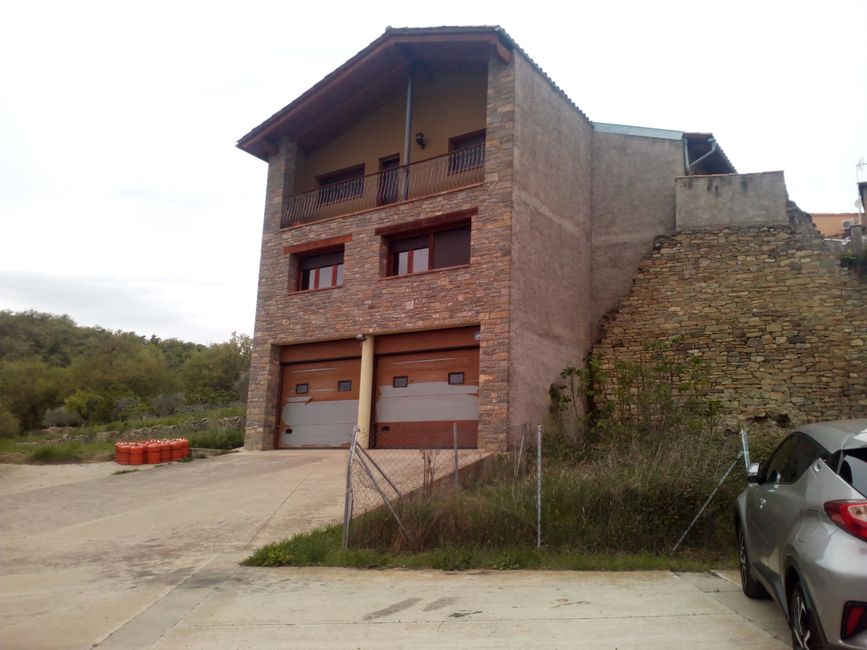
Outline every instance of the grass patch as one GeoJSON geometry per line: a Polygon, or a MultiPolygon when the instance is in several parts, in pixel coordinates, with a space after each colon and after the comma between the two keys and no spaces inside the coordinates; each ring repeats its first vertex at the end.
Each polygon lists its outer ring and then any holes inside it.
{"type": "Polygon", "coordinates": [[[735,568],[734,555],[722,555],[710,552],[693,552],[675,557],[649,553],[582,553],[574,549],[542,548],[522,546],[502,548],[480,548],[452,545],[420,552],[394,552],[380,548],[341,548],[342,531],[340,526],[332,525],[264,546],[241,563],[246,566],[328,566],[367,569],[407,568],[412,569],[432,569],[448,571],[475,570],[603,570],[607,571],[658,570],[702,571],[714,568],[735,568]]]}
{"type": "Polygon", "coordinates": [[[246,415],[246,405],[237,406],[217,407],[212,409],[180,413],[168,416],[143,420],[135,420],[117,421],[103,424],[83,426],[78,429],[76,433],[84,436],[105,431],[122,431],[157,426],[180,425],[196,420],[207,419],[219,419],[246,415]]]}
{"type": "Polygon", "coordinates": [[[244,431],[240,429],[231,429],[216,427],[215,428],[189,434],[187,436],[191,447],[197,448],[218,449],[229,450],[238,448],[243,446],[244,442],[244,431]]]}
{"type": "Polygon", "coordinates": [[[36,464],[52,464],[73,463],[100,462],[112,460],[114,456],[114,442],[66,442],[43,445],[33,448],[26,452],[25,462],[36,464]]]}
{"type": "Polygon", "coordinates": [[[244,416],[245,406],[234,406],[174,415],[167,417],[141,421],[116,422],[107,424],[81,427],[67,433],[72,439],[65,442],[55,442],[57,434],[45,433],[6,437],[0,437],[0,463],[26,463],[49,464],[100,462],[114,460],[114,441],[95,441],[96,434],[103,431],[119,431],[164,425],[179,425],[206,418],[211,421],[208,429],[185,434],[181,428],[176,435],[189,438],[191,447],[226,450],[242,447],[244,442],[244,432],[242,428],[228,428],[219,422],[222,418],[244,416]]]}
{"type": "Polygon", "coordinates": [[[133,473],[139,471],[138,469],[124,469],[113,472],[112,475],[120,475],[124,474],[133,473]]]}

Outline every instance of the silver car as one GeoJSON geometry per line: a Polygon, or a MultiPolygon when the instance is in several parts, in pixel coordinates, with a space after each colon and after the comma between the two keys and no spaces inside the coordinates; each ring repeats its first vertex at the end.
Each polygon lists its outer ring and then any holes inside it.
{"type": "Polygon", "coordinates": [[[788,616],[794,648],[867,648],[867,419],[812,424],[802,427],[784,439],[765,463],[751,466],[747,476],[751,485],[738,496],[735,522],[739,551],[740,576],[744,593],[751,598],[772,596],[788,616]]]}

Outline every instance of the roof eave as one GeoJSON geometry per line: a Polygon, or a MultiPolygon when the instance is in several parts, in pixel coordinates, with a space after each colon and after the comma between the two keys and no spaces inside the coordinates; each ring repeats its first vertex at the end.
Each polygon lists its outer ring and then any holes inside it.
{"type": "Polygon", "coordinates": [[[268,118],[237,141],[237,147],[265,161],[277,151],[277,140],[281,128],[342,79],[355,73],[367,62],[389,48],[416,43],[435,43],[486,42],[490,44],[500,59],[509,62],[516,44],[499,27],[410,28],[388,28],[381,36],[325,77],[295,100],[268,118]]]}

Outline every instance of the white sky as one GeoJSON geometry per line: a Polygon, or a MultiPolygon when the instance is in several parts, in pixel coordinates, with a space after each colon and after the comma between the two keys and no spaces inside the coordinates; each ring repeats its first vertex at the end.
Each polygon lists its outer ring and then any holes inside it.
{"type": "Polygon", "coordinates": [[[854,212],[856,163],[867,156],[867,4],[866,0],[679,2],[449,2],[182,2],[38,2],[7,3],[0,24],[0,307],[67,313],[79,323],[204,342],[224,341],[233,330],[253,334],[266,164],[233,147],[236,140],[382,34],[386,26],[500,24],[592,120],[691,131],[712,131],[740,173],[784,169],[791,198],[809,212],[854,212]]]}

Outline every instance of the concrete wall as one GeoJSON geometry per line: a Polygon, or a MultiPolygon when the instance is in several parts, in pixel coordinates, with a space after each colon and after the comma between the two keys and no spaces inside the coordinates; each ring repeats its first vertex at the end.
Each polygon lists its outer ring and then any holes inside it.
{"type": "Polygon", "coordinates": [[[493,59],[488,68],[486,118],[487,134],[484,186],[389,206],[370,212],[316,222],[280,230],[280,207],[285,189],[295,181],[290,170],[295,147],[287,142],[269,163],[269,172],[247,420],[246,445],[249,449],[272,449],[276,416],[280,346],[305,342],[351,338],[360,332],[378,334],[480,324],[479,447],[494,450],[504,448],[508,409],[508,386],[511,204],[514,68],[493,59]],[[384,257],[386,250],[383,238],[375,234],[376,229],[472,208],[479,212],[473,217],[470,266],[399,277],[386,276],[384,257]],[[290,257],[283,248],[350,235],[344,251],[344,286],[312,292],[294,292],[294,278],[290,279],[290,257]]]}
{"type": "Polygon", "coordinates": [[[751,227],[688,232],[660,238],[653,253],[642,262],[633,290],[607,324],[603,339],[594,350],[610,369],[617,360],[639,360],[645,344],[678,336],[683,354],[696,354],[710,364],[713,393],[723,406],[726,424],[732,428],[769,419],[794,425],[810,421],[867,416],[867,285],[852,271],[840,268],[839,255],[814,234],[790,227],[751,227]]]}
{"type": "Polygon", "coordinates": [[[751,174],[733,174],[683,177],[676,179],[676,230],[681,231],[698,230],[731,226],[788,225],[787,206],[788,197],[782,171],[751,174]]]}
{"type": "MultiPolygon", "coordinates": [[[[486,112],[486,76],[477,74],[437,74],[430,78],[416,77],[412,133],[423,132],[427,146],[423,149],[413,141],[411,145],[411,161],[416,162],[448,153],[450,138],[485,128],[486,112]]],[[[317,150],[299,158],[295,192],[302,192],[318,187],[316,176],[361,164],[365,164],[365,174],[377,173],[380,159],[395,154],[402,155],[405,129],[406,89],[403,85],[393,98],[381,108],[317,150]]]]}
{"type": "Polygon", "coordinates": [[[564,367],[578,363],[589,350],[592,325],[590,227],[591,203],[591,125],[529,62],[515,53],[515,141],[512,234],[511,357],[509,382],[510,436],[519,435],[521,423],[543,423],[547,412],[548,388],[564,367]]]}
{"type": "Polygon", "coordinates": [[[619,300],[629,292],[640,261],[652,250],[655,236],[673,233],[675,225],[675,206],[674,179],[684,173],[682,141],[613,134],[593,131],[593,162],[592,209],[593,321],[597,322],[618,304],[619,300]]]}

